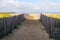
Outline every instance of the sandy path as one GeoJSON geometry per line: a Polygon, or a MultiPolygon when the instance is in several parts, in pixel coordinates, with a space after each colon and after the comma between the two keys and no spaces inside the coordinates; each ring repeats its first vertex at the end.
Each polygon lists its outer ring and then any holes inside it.
{"type": "Polygon", "coordinates": [[[13,33],[6,37],[4,37],[6,38],[1,40],[52,40],[54,39],[50,39],[48,33],[45,32],[47,31],[43,30],[44,28],[41,23],[38,22],[40,21],[31,21],[27,20],[23,22],[22,25],[19,26],[19,28],[14,30],[13,33]]]}

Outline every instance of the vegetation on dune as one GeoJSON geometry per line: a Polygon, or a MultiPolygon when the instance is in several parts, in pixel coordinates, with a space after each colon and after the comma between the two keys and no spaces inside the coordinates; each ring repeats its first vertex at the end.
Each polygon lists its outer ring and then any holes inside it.
{"type": "Polygon", "coordinates": [[[60,14],[43,14],[49,17],[56,18],[56,19],[60,19],[60,14]]]}
{"type": "Polygon", "coordinates": [[[11,16],[17,16],[21,14],[19,14],[11,14],[11,16]]]}
{"type": "Polygon", "coordinates": [[[0,18],[12,17],[11,16],[11,14],[7,13],[0,13],[0,18]]]}
{"type": "Polygon", "coordinates": [[[0,14],[0,18],[6,18],[14,16],[17,16],[19,14],[12,14],[7,12],[3,12],[1,13],[0,14]]]}

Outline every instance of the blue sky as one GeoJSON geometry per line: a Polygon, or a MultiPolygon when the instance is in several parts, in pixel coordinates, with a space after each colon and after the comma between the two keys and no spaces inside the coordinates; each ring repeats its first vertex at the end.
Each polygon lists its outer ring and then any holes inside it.
{"type": "Polygon", "coordinates": [[[0,0],[0,12],[15,12],[28,13],[32,12],[33,13],[34,12],[35,13],[48,12],[60,12],[60,0],[0,0]]]}
{"type": "MultiPolygon", "coordinates": [[[[19,0],[22,2],[27,2],[38,3],[46,1],[44,0],[19,0]]],[[[60,0],[47,0],[48,1],[51,2],[53,2],[60,3],[60,0]]]]}
{"type": "Polygon", "coordinates": [[[27,2],[38,3],[45,1],[43,0],[19,0],[22,2],[27,2]]]}
{"type": "Polygon", "coordinates": [[[48,1],[53,2],[60,3],[60,0],[50,0],[48,1]]]}

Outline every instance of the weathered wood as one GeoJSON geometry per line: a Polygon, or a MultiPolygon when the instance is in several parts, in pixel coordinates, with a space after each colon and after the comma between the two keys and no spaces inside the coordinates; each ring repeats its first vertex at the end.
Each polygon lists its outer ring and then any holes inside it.
{"type": "Polygon", "coordinates": [[[25,19],[23,14],[20,15],[7,18],[4,18],[0,19],[0,38],[5,36],[12,32],[18,25],[18,24],[23,23],[21,22],[25,20],[25,19]]]}
{"type": "MultiPolygon", "coordinates": [[[[57,34],[58,29],[60,29],[60,20],[49,17],[46,16],[41,14],[41,17],[40,19],[47,30],[51,38],[52,37],[52,38],[57,38],[56,36],[57,36],[58,34],[57,34]],[[59,27],[59,28],[58,27],[59,27]]],[[[60,37],[60,34],[59,34],[59,37],[58,38],[60,37]]],[[[60,33],[60,30],[59,33],[60,33]]]]}

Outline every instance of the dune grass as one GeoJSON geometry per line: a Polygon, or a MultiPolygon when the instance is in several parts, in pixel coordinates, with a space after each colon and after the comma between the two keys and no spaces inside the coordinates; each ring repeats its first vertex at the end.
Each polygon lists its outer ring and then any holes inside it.
{"type": "Polygon", "coordinates": [[[0,18],[4,18],[11,17],[11,14],[7,13],[0,13],[0,18]]]}
{"type": "Polygon", "coordinates": [[[18,16],[20,14],[11,13],[7,12],[3,12],[1,13],[0,14],[0,18],[8,18],[14,16],[18,16]]]}
{"type": "Polygon", "coordinates": [[[43,14],[49,17],[56,18],[56,19],[60,19],[60,14],[43,14]]]}

